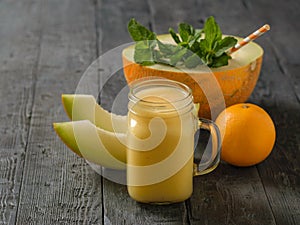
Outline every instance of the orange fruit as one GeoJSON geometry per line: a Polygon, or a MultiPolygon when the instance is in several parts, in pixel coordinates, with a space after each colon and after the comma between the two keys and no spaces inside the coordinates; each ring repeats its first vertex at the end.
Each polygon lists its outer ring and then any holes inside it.
{"type": "MultiPolygon", "coordinates": [[[[182,70],[178,68],[160,64],[156,64],[151,66],[142,66],[134,62],[133,56],[134,54],[134,44],[124,49],[122,53],[123,67],[124,75],[128,83],[140,78],[152,76],[158,76],[184,83],[192,89],[195,104],[196,103],[200,103],[200,107],[198,115],[205,118],[211,118],[211,111],[214,104],[218,105],[220,102],[209,103],[205,93],[199,85],[212,85],[207,82],[211,79],[210,77],[214,75],[220,87],[227,107],[234,104],[245,102],[251,94],[257,82],[260,73],[263,57],[263,50],[257,43],[251,42],[231,55],[233,59],[229,60],[229,65],[216,68],[210,68],[210,71],[204,66],[198,66],[195,68],[182,70]]],[[[158,35],[159,40],[166,43],[176,44],[168,33],[163,35],[158,35]]],[[[214,89],[218,87],[213,86],[208,88],[214,89]]],[[[236,37],[239,41],[243,38],[236,37]]]]}
{"type": "Polygon", "coordinates": [[[276,134],[275,127],[272,120],[266,111],[256,105],[247,103],[242,103],[230,106],[220,113],[216,120],[216,123],[219,127],[222,138],[222,142],[221,159],[230,164],[237,166],[251,166],[262,162],[271,152],[275,142],[276,134]]]}

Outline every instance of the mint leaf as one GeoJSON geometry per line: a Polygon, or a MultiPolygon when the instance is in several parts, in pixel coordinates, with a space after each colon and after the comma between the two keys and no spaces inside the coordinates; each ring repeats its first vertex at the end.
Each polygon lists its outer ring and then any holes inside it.
{"type": "Polygon", "coordinates": [[[182,42],[188,42],[190,37],[190,36],[194,36],[195,32],[195,29],[190,25],[186,23],[180,23],[178,27],[178,31],[181,38],[182,42]]]}
{"type": "Polygon", "coordinates": [[[176,63],[180,61],[187,52],[188,50],[185,48],[181,48],[180,50],[175,53],[177,54],[172,55],[170,58],[170,65],[176,65],[176,63]]]}
{"type": "Polygon", "coordinates": [[[205,22],[203,29],[196,29],[186,23],[180,23],[178,26],[178,34],[170,27],[169,32],[176,43],[176,45],[161,42],[157,39],[156,34],[140,24],[135,19],[131,19],[128,24],[128,30],[132,38],[137,42],[135,48],[134,61],[142,65],[152,65],[155,63],[159,63],[174,66],[177,64],[184,65],[188,68],[192,68],[202,63],[206,64],[210,67],[218,67],[228,65],[228,62],[231,57],[225,52],[237,43],[236,39],[232,37],[228,37],[222,38],[222,33],[219,26],[213,17],[209,17],[205,22]]]}
{"type": "Polygon", "coordinates": [[[228,60],[231,59],[231,56],[225,53],[223,53],[220,57],[214,58],[213,57],[213,62],[208,66],[213,67],[219,67],[223,66],[228,65],[228,60]]]}
{"type": "Polygon", "coordinates": [[[144,65],[146,66],[155,64],[154,55],[154,50],[153,52],[154,46],[153,41],[149,41],[147,40],[145,41],[140,41],[136,43],[134,55],[134,61],[142,65],[144,65]]]}
{"type": "Polygon", "coordinates": [[[175,32],[172,28],[169,28],[169,32],[176,43],[180,43],[181,42],[179,38],[175,32]]]}
{"type": "Polygon", "coordinates": [[[162,43],[161,41],[157,40],[158,45],[159,49],[163,55],[164,54],[165,56],[169,56],[173,54],[177,51],[178,51],[178,46],[175,45],[162,43]]]}
{"type": "Polygon", "coordinates": [[[212,16],[206,20],[204,27],[205,38],[208,42],[211,49],[212,48],[215,41],[221,40],[222,36],[221,30],[220,29],[218,25],[212,16]]]}
{"type": "Polygon", "coordinates": [[[208,52],[205,56],[204,60],[205,62],[208,66],[212,66],[213,62],[213,56],[212,52],[208,52]]]}
{"type": "Polygon", "coordinates": [[[237,40],[235,38],[231,37],[226,37],[222,39],[223,40],[218,41],[216,47],[214,49],[216,58],[220,56],[229,49],[234,46],[237,42],[237,40]]]}
{"type": "Polygon", "coordinates": [[[202,62],[199,56],[195,53],[193,54],[187,58],[184,62],[184,65],[188,68],[193,68],[197,66],[198,65],[202,64],[202,62]]]}
{"type": "Polygon", "coordinates": [[[134,41],[152,40],[155,40],[156,38],[156,34],[153,32],[149,30],[145,27],[143,26],[139,23],[133,18],[129,21],[128,26],[128,30],[131,36],[134,41]]]}
{"type": "Polygon", "coordinates": [[[170,65],[170,60],[166,58],[165,58],[163,54],[161,54],[161,52],[157,50],[154,50],[154,56],[153,54],[154,58],[154,60],[157,64],[158,63],[166,65],[171,66],[173,65],[170,65]]]}
{"type": "Polygon", "coordinates": [[[209,48],[209,44],[207,40],[205,39],[201,39],[199,43],[199,45],[200,51],[199,49],[198,54],[202,60],[203,59],[205,58],[205,57],[208,53],[210,49],[209,48]]]}
{"type": "MultiPolygon", "coordinates": [[[[190,38],[189,42],[189,46],[191,49],[194,44],[198,45],[199,44],[199,40],[202,34],[202,32],[195,32],[195,35],[190,38]]],[[[194,52],[197,52],[193,50],[191,50],[194,52]]]]}

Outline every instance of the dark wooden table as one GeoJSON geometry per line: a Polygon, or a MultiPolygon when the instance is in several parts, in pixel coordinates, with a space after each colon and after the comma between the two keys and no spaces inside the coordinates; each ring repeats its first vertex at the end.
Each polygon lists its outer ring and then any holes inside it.
{"type": "MultiPolygon", "coordinates": [[[[207,0],[98,0],[1,0],[0,5],[0,143],[0,224],[17,224],[21,225],[34,224],[104,224],[108,225],[133,224],[258,224],[275,224],[279,225],[300,224],[300,75],[299,0],[276,1],[272,0],[235,1],[207,0]],[[213,172],[207,175],[194,178],[194,192],[190,199],[182,203],[164,206],[147,205],[135,202],[128,195],[125,186],[111,182],[95,173],[87,163],[68,150],[55,134],[52,127],[53,122],[67,120],[60,101],[61,93],[74,93],[78,82],[86,68],[98,57],[109,50],[122,44],[131,42],[126,26],[129,19],[134,17],[157,33],[165,33],[169,27],[176,27],[178,22],[185,21],[197,27],[202,27],[204,21],[210,15],[214,16],[225,33],[241,36],[245,36],[266,22],[271,25],[271,31],[257,41],[265,50],[262,72],[256,87],[249,101],[261,106],[270,114],[276,124],[277,138],[275,146],[270,156],[261,164],[247,168],[237,168],[223,163],[213,172]]],[[[116,82],[109,82],[106,97],[103,104],[109,105],[109,98],[125,81],[121,74],[116,82]]]]}

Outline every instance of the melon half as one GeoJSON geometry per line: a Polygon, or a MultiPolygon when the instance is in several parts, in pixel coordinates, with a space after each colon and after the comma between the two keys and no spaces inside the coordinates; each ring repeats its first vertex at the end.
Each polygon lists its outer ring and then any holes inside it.
{"type": "MultiPolygon", "coordinates": [[[[134,62],[133,58],[134,54],[134,44],[124,49],[122,53],[123,67],[124,74],[127,82],[130,83],[135,80],[145,77],[154,76],[162,77],[184,83],[189,86],[192,90],[195,103],[200,103],[200,108],[198,115],[205,118],[211,118],[211,108],[215,103],[208,102],[207,97],[203,90],[203,86],[210,76],[214,75],[219,85],[219,87],[209,87],[210,91],[220,87],[221,91],[223,99],[218,99],[214,101],[225,101],[226,107],[238,103],[245,102],[249,97],[254,89],[260,73],[263,56],[263,49],[258,44],[251,42],[231,55],[232,57],[227,66],[216,68],[209,68],[203,65],[200,65],[192,69],[183,69],[160,64],[156,64],[151,66],[142,66],[134,62]]],[[[160,41],[167,43],[176,44],[169,34],[157,36],[160,41]]],[[[236,37],[239,41],[243,39],[236,37]]]]}

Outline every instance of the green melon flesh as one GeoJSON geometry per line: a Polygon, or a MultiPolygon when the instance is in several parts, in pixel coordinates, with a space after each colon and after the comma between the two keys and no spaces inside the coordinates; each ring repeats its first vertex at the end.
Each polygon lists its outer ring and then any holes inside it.
{"type": "Polygon", "coordinates": [[[83,120],[88,120],[94,124],[98,127],[108,131],[120,133],[127,133],[127,117],[125,116],[116,115],[105,110],[96,102],[94,96],[89,95],[62,94],[62,102],[65,110],[69,118],[74,121],[83,120]]]}
{"type": "Polygon", "coordinates": [[[77,121],[58,123],[53,124],[54,129],[63,142],[74,152],[88,161],[107,168],[118,169],[126,169],[126,148],[124,144],[126,140],[126,134],[110,132],[97,127],[88,120],[84,120],[82,121],[77,121]]]}

